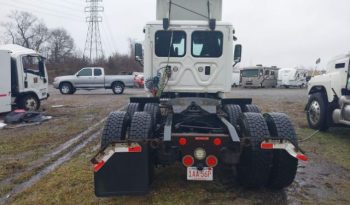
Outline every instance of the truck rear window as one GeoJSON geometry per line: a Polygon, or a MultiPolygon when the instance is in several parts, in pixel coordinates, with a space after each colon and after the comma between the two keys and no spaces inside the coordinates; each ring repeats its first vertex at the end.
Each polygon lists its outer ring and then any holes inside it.
{"type": "Polygon", "coordinates": [[[155,52],[158,57],[181,57],[185,56],[186,52],[186,33],[183,31],[157,31],[155,35],[155,52]]]}
{"type": "Polygon", "coordinates": [[[222,55],[223,49],[223,35],[221,32],[217,31],[196,31],[192,33],[192,55],[195,57],[219,57],[222,55]]]}

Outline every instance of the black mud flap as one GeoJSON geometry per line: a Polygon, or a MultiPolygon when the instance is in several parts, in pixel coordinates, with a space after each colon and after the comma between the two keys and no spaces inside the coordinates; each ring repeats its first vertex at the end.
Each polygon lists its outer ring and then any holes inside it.
{"type": "Polygon", "coordinates": [[[141,195],[149,193],[149,187],[151,180],[151,171],[148,146],[143,143],[141,152],[130,152],[114,153],[108,160],[97,172],[96,169],[94,175],[95,195],[98,197],[104,197],[124,195],[141,195]]]}

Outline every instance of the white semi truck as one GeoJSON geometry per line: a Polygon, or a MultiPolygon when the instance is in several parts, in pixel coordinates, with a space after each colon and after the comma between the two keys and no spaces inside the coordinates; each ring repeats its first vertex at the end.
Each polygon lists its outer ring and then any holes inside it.
{"type": "Polygon", "coordinates": [[[217,172],[224,167],[229,168],[235,167],[236,173],[232,168],[232,174],[237,173],[236,178],[245,187],[258,187],[267,186],[278,190],[291,184],[296,174],[298,160],[308,160],[298,147],[295,131],[291,122],[285,114],[277,113],[267,113],[263,115],[258,107],[251,104],[253,99],[241,98],[226,98],[225,93],[231,92],[232,72],[232,65],[241,61],[241,45],[236,45],[234,51],[234,30],[231,24],[221,21],[222,0],[199,0],[195,1],[181,0],[157,0],[157,21],[148,23],[145,28],[144,53],[141,45],[135,46],[136,59],[144,62],[145,86],[148,96],[131,98],[126,111],[112,112],[106,122],[101,140],[101,149],[91,161],[94,167],[95,194],[100,197],[120,195],[143,194],[148,192],[153,179],[154,168],[171,165],[179,161],[184,167],[173,167],[180,172],[185,171],[187,181],[211,181],[217,177],[217,172]]]}
{"type": "Polygon", "coordinates": [[[324,131],[333,126],[345,125],[350,126],[350,53],[342,55],[336,57],[329,62],[327,66],[327,70],[325,74],[319,75],[311,78],[308,85],[309,100],[305,109],[307,112],[307,117],[308,123],[311,128],[324,131]]]}
{"type": "Polygon", "coordinates": [[[45,63],[44,64],[45,58],[35,51],[30,49],[25,48],[18,45],[9,44],[9,45],[0,45],[0,113],[10,112],[14,108],[19,108],[27,110],[38,110],[40,106],[40,101],[47,99],[49,97],[48,90],[48,78],[45,63]]]}

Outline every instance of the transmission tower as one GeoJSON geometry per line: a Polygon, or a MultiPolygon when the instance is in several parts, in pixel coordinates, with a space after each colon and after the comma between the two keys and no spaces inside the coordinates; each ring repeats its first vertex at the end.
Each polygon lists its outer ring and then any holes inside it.
{"type": "Polygon", "coordinates": [[[91,62],[93,62],[102,57],[103,57],[103,53],[101,37],[100,32],[100,26],[99,26],[102,21],[102,16],[99,15],[99,13],[104,12],[104,8],[101,4],[103,0],[86,0],[89,6],[85,7],[85,12],[89,14],[86,18],[86,22],[88,23],[88,30],[85,44],[84,53],[84,57],[88,57],[89,58],[91,62]]]}

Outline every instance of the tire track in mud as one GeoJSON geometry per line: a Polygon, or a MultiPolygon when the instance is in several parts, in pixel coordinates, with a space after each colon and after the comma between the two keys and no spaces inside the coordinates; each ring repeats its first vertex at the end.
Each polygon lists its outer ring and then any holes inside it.
{"type": "MultiPolygon", "coordinates": [[[[0,186],[8,184],[14,179],[24,173],[39,168],[47,163],[51,160],[56,159],[51,163],[50,163],[41,169],[35,174],[31,176],[29,180],[26,181],[14,186],[11,191],[6,194],[0,198],[0,204],[4,204],[9,201],[15,196],[33,185],[39,181],[48,174],[55,170],[59,166],[68,161],[77,153],[85,147],[92,141],[98,138],[102,132],[103,127],[97,131],[93,132],[97,127],[103,124],[107,119],[106,117],[90,127],[85,131],[68,141],[62,144],[53,151],[47,154],[43,157],[31,163],[31,166],[24,171],[25,172],[18,173],[0,182],[0,186]],[[59,156],[64,153],[66,153],[62,156],[59,156]],[[85,136],[89,134],[89,136],[85,136]],[[92,132],[94,133],[90,134],[92,132]]],[[[117,111],[121,111],[126,109],[126,105],[117,110],[117,111]]]]}

